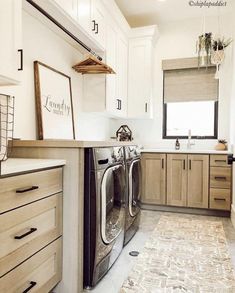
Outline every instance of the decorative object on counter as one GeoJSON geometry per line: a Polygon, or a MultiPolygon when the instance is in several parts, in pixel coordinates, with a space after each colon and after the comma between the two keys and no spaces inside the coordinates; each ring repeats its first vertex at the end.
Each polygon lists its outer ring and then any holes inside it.
{"type": "Polygon", "coordinates": [[[115,74],[115,71],[110,67],[104,63],[99,60],[95,57],[91,55],[89,55],[86,59],[80,62],[72,67],[76,72],[84,74],[115,74]]]}
{"type": "Polygon", "coordinates": [[[7,159],[9,151],[9,149],[13,140],[14,120],[14,97],[8,95],[0,94],[0,161],[3,161],[7,159]]]}
{"type": "Polygon", "coordinates": [[[218,142],[216,146],[215,145],[215,149],[219,151],[226,150],[228,149],[227,141],[222,139],[220,140],[218,140],[218,142]]]}
{"type": "Polygon", "coordinates": [[[212,49],[211,62],[216,65],[216,71],[215,78],[218,79],[219,79],[219,70],[220,66],[224,60],[225,56],[225,48],[226,48],[231,44],[232,40],[231,38],[227,39],[226,41],[224,37],[222,38],[218,38],[213,40],[212,45],[212,49]]]}
{"type": "Polygon", "coordinates": [[[180,149],[180,143],[178,138],[177,137],[175,144],[175,149],[178,150],[180,149]]]}
{"type": "Polygon", "coordinates": [[[36,104],[38,128],[38,135],[39,139],[75,139],[73,110],[72,99],[71,82],[71,78],[63,73],[49,66],[38,61],[34,61],[34,66],[35,90],[36,100],[36,104]]]}
{"type": "Polygon", "coordinates": [[[116,135],[118,141],[132,141],[133,139],[132,135],[132,131],[130,129],[127,125],[123,125],[117,130],[116,135]]]}

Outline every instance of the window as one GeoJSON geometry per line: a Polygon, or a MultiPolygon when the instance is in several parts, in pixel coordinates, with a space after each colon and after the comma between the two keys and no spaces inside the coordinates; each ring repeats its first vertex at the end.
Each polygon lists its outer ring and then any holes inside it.
{"type": "Polygon", "coordinates": [[[169,139],[182,138],[187,138],[189,129],[191,130],[192,137],[194,138],[217,139],[218,117],[218,80],[214,79],[215,71],[215,67],[212,66],[207,68],[201,68],[169,69],[164,70],[164,90],[163,125],[163,138],[169,139]]]}
{"type": "Polygon", "coordinates": [[[212,101],[200,101],[198,102],[186,102],[170,103],[164,104],[164,117],[163,138],[177,138],[175,137],[183,138],[188,136],[188,130],[191,129],[191,133],[194,138],[217,138],[217,131],[218,109],[218,102],[212,101]]]}

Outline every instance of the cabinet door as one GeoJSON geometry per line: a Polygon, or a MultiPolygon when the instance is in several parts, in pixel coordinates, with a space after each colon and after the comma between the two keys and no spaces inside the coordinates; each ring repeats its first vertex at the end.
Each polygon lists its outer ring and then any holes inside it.
{"type": "Polygon", "coordinates": [[[125,117],[127,114],[127,83],[128,61],[128,45],[127,40],[126,40],[124,35],[120,33],[118,36],[117,43],[117,58],[116,75],[117,83],[116,90],[117,110],[117,114],[122,117],[125,117]]]}
{"type": "Polygon", "coordinates": [[[186,206],[187,204],[187,155],[174,154],[170,154],[168,155],[167,156],[167,203],[168,205],[177,206],[186,206]]]}
{"type": "Polygon", "coordinates": [[[78,0],[55,0],[56,3],[73,18],[77,20],[78,16],[78,0]]]}
{"type": "Polygon", "coordinates": [[[188,207],[201,208],[208,208],[209,194],[209,156],[207,155],[188,155],[188,207]]]}
{"type": "Polygon", "coordinates": [[[135,118],[151,118],[151,107],[152,85],[152,42],[143,38],[130,40],[129,45],[129,58],[128,95],[128,116],[135,118]]]}
{"type": "Polygon", "coordinates": [[[78,0],[77,5],[77,16],[79,24],[90,34],[91,34],[91,0],[78,0]]]}
{"type": "Polygon", "coordinates": [[[5,85],[18,84],[20,81],[20,70],[22,66],[18,50],[21,49],[22,42],[21,38],[22,30],[21,32],[22,24],[22,10],[21,1],[17,0],[10,0],[1,2],[0,17],[0,35],[1,39],[0,54],[0,85],[5,85]]]}
{"type": "MultiPolygon", "coordinates": [[[[106,62],[108,65],[112,67],[115,72],[117,71],[116,67],[117,57],[117,31],[114,23],[111,24],[113,25],[107,26],[106,30],[107,34],[106,39],[106,62]]],[[[106,103],[107,111],[112,114],[116,114],[118,110],[118,102],[116,99],[116,90],[117,78],[117,74],[107,74],[106,77],[106,103]]]]}
{"type": "Polygon", "coordinates": [[[141,159],[142,171],[142,193],[141,202],[148,204],[166,204],[166,154],[143,154],[141,159]]]}
{"type": "Polygon", "coordinates": [[[105,47],[105,30],[106,26],[105,19],[105,9],[100,0],[92,0],[91,12],[92,18],[91,16],[92,29],[93,37],[98,41],[101,46],[105,47]]]}

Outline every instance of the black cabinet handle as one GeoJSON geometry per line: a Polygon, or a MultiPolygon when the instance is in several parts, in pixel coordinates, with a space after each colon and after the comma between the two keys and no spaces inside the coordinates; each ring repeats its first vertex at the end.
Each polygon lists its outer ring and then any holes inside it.
{"type": "Polygon", "coordinates": [[[18,49],[18,51],[20,54],[20,68],[19,66],[18,71],[23,71],[23,49],[18,49]]]}
{"type": "Polygon", "coordinates": [[[119,110],[119,99],[115,99],[117,100],[117,108],[115,109],[119,110]]]}
{"type": "Polygon", "coordinates": [[[186,167],[186,163],[184,159],[183,161],[183,169],[184,171],[186,167]]]}
{"type": "Polygon", "coordinates": [[[27,232],[21,235],[18,235],[13,238],[19,240],[22,239],[27,236],[35,232],[36,230],[37,232],[37,228],[29,228],[31,229],[27,232]]]}
{"type": "Polygon", "coordinates": [[[148,103],[145,103],[145,111],[147,114],[148,110],[148,103]]]}
{"type": "Polygon", "coordinates": [[[217,159],[217,160],[214,161],[217,162],[222,162],[227,163],[227,160],[221,160],[217,159]]]}
{"type": "Polygon", "coordinates": [[[121,110],[122,106],[122,101],[119,99],[117,99],[118,104],[117,109],[117,110],[121,110]]]}
{"type": "Polygon", "coordinates": [[[37,283],[33,281],[31,281],[30,284],[30,286],[21,293],[26,293],[30,291],[31,289],[37,285],[37,283]]]}
{"type": "Polygon", "coordinates": [[[95,25],[95,30],[96,28],[95,33],[96,34],[100,33],[99,32],[99,24],[97,22],[95,25]]]}
{"type": "Polygon", "coordinates": [[[191,164],[191,160],[189,160],[189,169],[190,171],[192,167],[191,164]]]}
{"type": "Polygon", "coordinates": [[[164,169],[164,159],[162,159],[162,169],[164,169]]]}
{"type": "Polygon", "coordinates": [[[95,20],[92,20],[93,26],[92,31],[95,31],[96,29],[96,24],[95,20]]]}
{"type": "Polygon", "coordinates": [[[226,199],[222,198],[214,198],[215,201],[226,201],[226,199]]]}
{"type": "Polygon", "coordinates": [[[24,193],[38,189],[39,189],[39,186],[30,186],[32,187],[27,187],[19,189],[16,190],[16,193],[24,193]]]}
{"type": "Polygon", "coordinates": [[[215,178],[214,176],[215,180],[218,180],[225,181],[228,179],[224,176],[215,176],[215,178]]]}

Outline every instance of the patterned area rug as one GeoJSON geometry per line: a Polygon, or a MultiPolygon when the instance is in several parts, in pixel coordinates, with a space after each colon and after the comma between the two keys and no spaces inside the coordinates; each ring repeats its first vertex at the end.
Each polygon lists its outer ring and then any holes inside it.
{"type": "Polygon", "coordinates": [[[120,293],[169,293],[173,292],[208,293],[235,293],[235,283],[234,274],[227,246],[225,234],[223,229],[222,222],[203,220],[203,218],[198,219],[174,215],[167,216],[163,215],[159,221],[155,230],[145,246],[129,276],[121,288],[120,293]]]}

